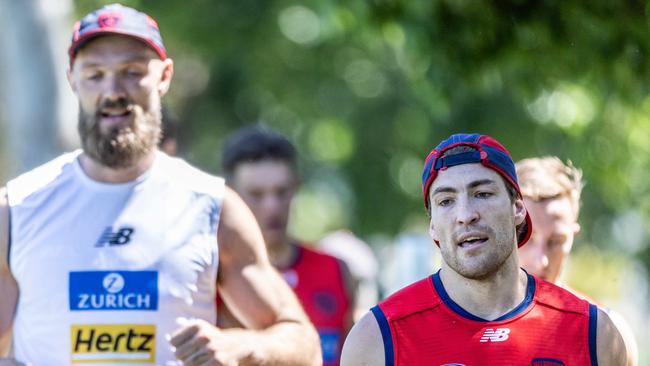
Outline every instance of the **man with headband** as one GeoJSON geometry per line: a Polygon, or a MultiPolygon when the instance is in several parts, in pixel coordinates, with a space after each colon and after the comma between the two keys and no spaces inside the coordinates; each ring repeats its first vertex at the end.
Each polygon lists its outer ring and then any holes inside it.
{"type": "Polygon", "coordinates": [[[456,134],[441,142],[426,158],[423,173],[423,199],[430,218],[429,233],[443,255],[442,268],[436,273],[402,289],[376,306],[355,325],[344,345],[342,365],[535,365],[625,365],[625,351],[622,339],[606,314],[587,302],[556,286],[527,274],[520,268],[516,250],[530,238],[532,226],[519,189],[514,163],[507,150],[492,137],[476,134],[456,134]]]}
{"type": "Polygon", "coordinates": [[[319,365],[318,337],[290,289],[269,263],[262,237],[253,215],[236,193],[225,186],[222,179],[202,172],[179,159],[169,157],[156,148],[161,132],[161,97],[167,93],[173,75],[173,62],[167,55],[156,21],[142,12],[115,3],[92,12],[76,24],[69,51],[69,82],[80,103],[78,127],[84,149],[66,154],[9,182],[0,192],[0,332],[1,356],[8,355],[8,338],[12,338],[16,361],[3,360],[3,364],[64,365],[90,362],[105,365],[271,365],[319,365]],[[217,285],[224,300],[248,329],[219,329],[214,326],[217,317],[214,301],[217,285]]]}

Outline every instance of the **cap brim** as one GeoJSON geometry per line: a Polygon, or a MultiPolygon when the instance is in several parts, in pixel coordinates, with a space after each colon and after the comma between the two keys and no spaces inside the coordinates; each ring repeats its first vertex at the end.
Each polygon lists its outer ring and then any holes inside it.
{"type": "Polygon", "coordinates": [[[101,28],[90,32],[89,32],[80,37],[70,45],[68,52],[70,61],[70,66],[72,67],[73,62],[79,50],[92,40],[100,36],[107,35],[122,35],[131,37],[144,43],[153,49],[159,57],[163,60],[167,58],[166,50],[157,44],[151,39],[143,36],[139,34],[122,30],[111,28],[101,28]]]}

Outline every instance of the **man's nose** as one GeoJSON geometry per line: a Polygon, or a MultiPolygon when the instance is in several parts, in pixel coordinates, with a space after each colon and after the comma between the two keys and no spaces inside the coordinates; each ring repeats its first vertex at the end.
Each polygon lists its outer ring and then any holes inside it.
{"type": "Polygon", "coordinates": [[[274,213],[278,211],[282,206],[282,203],[280,199],[274,195],[268,195],[264,200],[262,205],[267,213],[274,213]]]}
{"type": "Polygon", "coordinates": [[[104,98],[111,100],[117,100],[126,96],[126,93],[122,82],[119,77],[114,75],[106,77],[106,86],[104,89],[104,98]]]}
{"type": "Polygon", "coordinates": [[[458,223],[465,225],[473,224],[479,220],[480,216],[478,211],[474,205],[469,200],[464,198],[460,198],[457,202],[457,219],[458,223]]]}

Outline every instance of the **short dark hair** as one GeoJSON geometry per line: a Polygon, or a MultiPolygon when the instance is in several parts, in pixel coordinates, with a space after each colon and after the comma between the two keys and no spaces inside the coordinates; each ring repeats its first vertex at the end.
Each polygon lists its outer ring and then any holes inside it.
{"type": "Polygon", "coordinates": [[[232,177],[237,166],[243,163],[252,163],[267,160],[274,160],[284,162],[291,166],[292,169],[296,170],[296,152],[295,148],[285,136],[264,126],[258,125],[253,125],[237,129],[225,143],[222,158],[222,166],[223,172],[229,181],[232,177]]]}

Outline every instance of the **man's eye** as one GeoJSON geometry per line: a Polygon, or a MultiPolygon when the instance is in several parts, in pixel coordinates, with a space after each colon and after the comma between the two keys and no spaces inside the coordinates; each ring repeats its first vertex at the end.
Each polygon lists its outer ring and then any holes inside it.
{"type": "Polygon", "coordinates": [[[102,76],[102,74],[98,72],[96,72],[94,73],[88,74],[86,77],[86,79],[91,80],[100,80],[102,76]]]}
{"type": "Polygon", "coordinates": [[[130,69],[126,71],[126,75],[129,77],[134,78],[138,78],[142,76],[143,74],[143,72],[139,70],[131,69],[130,69]]]}
{"type": "Polygon", "coordinates": [[[263,197],[263,193],[261,192],[249,192],[249,197],[256,201],[260,201],[263,197]]]}
{"type": "Polygon", "coordinates": [[[437,202],[437,205],[443,207],[450,205],[452,202],[452,200],[450,199],[442,199],[437,202]]]}
{"type": "Polygon", "coordinates": [[[476,195],[476,197],[481,198],[487,198],[492,196],[492,193],[490,192],[478,192],[476,195]]]}

